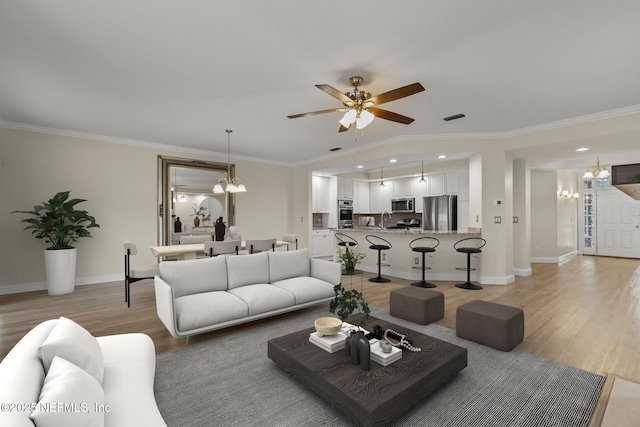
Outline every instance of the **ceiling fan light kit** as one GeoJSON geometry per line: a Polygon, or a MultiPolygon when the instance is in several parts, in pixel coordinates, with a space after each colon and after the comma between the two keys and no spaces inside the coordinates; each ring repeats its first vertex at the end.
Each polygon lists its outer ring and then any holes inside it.
{"type": "Polygon", "coordinates": [[[315,86],[343,103],[343,107],[328,110],[324,110],[293,115],[289,115],[288,118],[299,118],[304,116],[321,114],[340,111],[347,111],[339,121],[340,126],[338,131],[343,132],[348,130],[356,122],[356,129],[363,129],[371,123],[375,117],[391,121],[408,125],[414,121],[414,119],[375,107],[378,105],[413,95],[425,90],[421,83],[416,83],[392,90],[376,96],[372,96],[369,92],[359,90],[358,87],[362,82],[363,78],[359,76],[353,76],[349,80],[354,89],[348,92],[343,93],[332,87],[326,84],[320,84],[315,86]]]}

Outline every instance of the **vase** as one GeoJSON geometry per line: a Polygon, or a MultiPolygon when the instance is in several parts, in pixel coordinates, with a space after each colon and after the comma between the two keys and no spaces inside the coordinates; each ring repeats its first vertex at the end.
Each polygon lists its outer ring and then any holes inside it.
{"type": "Polygon", "coordinates": [[[355,271],[355,265],[351,264],[347,264],[345,265],[345,269],[347,273],[348,274],[353,274],[355,271]]]}
{"type": "Polygon", "coordinates": [[[49,295],[60,295],[74,292],[75,282],[77,251],[76,247],[69,249],[60,249],[52,250],[46,249],[44,252],[47,288],[49,295]]]}
{"type": "Polygon", "coordinates": [[[199,216],[198,218],[197,215],[194,219],[194,226],[197,227],[199,226],[200,222],[199,216]]]}
{"type": "Polygon", "coordinates": [[[370,360],[370,345],[368,340],[367,340],[363,331],[358,331],[351,334],[350,345],[350,353],[351,363],[358,365],[364,370],[370,370],[371,361],[370,360]]]}

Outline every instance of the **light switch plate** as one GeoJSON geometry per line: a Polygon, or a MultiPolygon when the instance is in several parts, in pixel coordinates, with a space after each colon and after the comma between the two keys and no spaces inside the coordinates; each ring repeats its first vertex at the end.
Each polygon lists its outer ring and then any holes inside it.
{"type": "Polygon", "coordinates": [[[503,221],[501,221],[501,216],[495,216],[494,218],[494,222],[495,224],[499,224],[503,221]]]}

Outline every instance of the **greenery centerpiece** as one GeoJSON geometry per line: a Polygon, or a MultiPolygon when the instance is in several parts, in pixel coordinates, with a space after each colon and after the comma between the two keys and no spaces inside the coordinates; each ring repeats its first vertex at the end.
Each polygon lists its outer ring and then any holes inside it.
{"type": "Polygon", "coordinates": [[[367,302],[363,299],[363,293],[354,289],[346,290],[341,283],[334,286],[334,291],[335,295],[329,306],[330,312],[336,314],[343,322],[356,311],[364,315],[357,320],[356,326],[363,328],[370,315],[370,309],[367,302]]]}
{"type": "Polygon", "coordinates": [[[348,246],[338,246],[337,253],[337,257],[341,263],[343,267],[348,273],[352,273],[355,269],[356,265],[367,255],[363,252],[355,251],[355,246],[350,247],[348,246]]]}
{"type": "Polygon", "coordinates": [[[45,249],[45,267],[47,274],[47,283],[49,294],[60,294],[73,292],[75,281],[76,249],[71,245],[82,237],[92,237],[89,228],[100,228],[94,217],[90,215],[84,210],[75,209],[76,205],[87,200],[81,199],[69,199],[70,190],[58,193],[47,202],[34,206],[32,210],[26,211],[17,210],[12,212],[26,214],[31,216],[20,221],[28,224],[23,230],[32,230],[32,234],[38,239],[42,239],[50,246],[45,249]]]}

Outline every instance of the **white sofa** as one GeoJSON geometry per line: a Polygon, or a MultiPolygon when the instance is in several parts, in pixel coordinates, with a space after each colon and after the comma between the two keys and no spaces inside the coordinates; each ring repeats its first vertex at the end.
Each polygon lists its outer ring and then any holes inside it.
{"type": "Polygon", "coordinates": [[[307,249],[283,252],[262,252],[257,254],[234,256],[221,256],[193,260],[161,262],[159,266],[160,275],[155,277],[155,290],[158,316],[174,337],[185,337],[247,322],[306,307],[330,300],[334,297],[334,286],[341,282],[341,265],[334,262],[310,258],[307,249]]]}
{"type": "Polygon", "coordinates": [[[149,427],[166,426],[156,404],[153,388],[155,372],[155,348],[149,336],[135,333],[100,337],[95,338],[79,325],[69,319],[62,317],[43,322],[32,329],[21,339],[0,363],[0,426],[22,427],[77,426],[149,427]]]}

